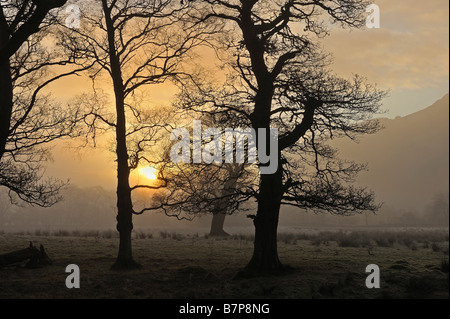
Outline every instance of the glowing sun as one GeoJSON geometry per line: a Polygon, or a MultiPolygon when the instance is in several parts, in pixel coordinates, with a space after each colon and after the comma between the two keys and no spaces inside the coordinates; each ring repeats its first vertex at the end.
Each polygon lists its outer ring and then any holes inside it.
{"type": "Polygon", "coordinates": [[[149,166],[148,166],[140,169],[140,173],[146,177],[148,179],[152,180],[156,180],[157,178],[157,169],[153,167],[149,166]]]}

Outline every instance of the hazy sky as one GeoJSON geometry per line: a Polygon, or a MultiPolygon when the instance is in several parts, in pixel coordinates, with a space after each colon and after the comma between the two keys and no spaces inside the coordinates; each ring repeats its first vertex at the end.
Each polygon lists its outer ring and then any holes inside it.
{"type": "MultiPolygon", "coordinates": [[[[336,27],[331,31],[331,36],[325,39],[323,45],[325,50],[332,53],[334,57],[333,69],[339,74],[346,77],[356,73],[367,77],[370,83],[377,83],[379,87],[391,90],[390,97],[385,100],[385,108],[390,111],[383,116],[392,118],[413,113],[432,104],[449,91],[449,20],[448,16],[449,4],[447,0],[379,0],[374,1],[381,9],[381,29],[343,30],[336,27]]],[[[98,185],[100,181],[106,181],[113,188],[115,184],[115,162],[112,154],[100,149],[91,149],[87,148],[78,153],[70,150],[55,154],[56,162],[48,168],[52,175],[71,178],[73,183],[83,185],[98,185]],[[70,170],[66,167],[70,161],[70,170]],[[89,162],[89,168],[84,164],[89,162]]],[[[58,94],[70,98],[91,86],[84,78],[65,78],[54,87],[58,94]]],[[[147,98],[154,103],[162,103],[164,99],[170,98],[174,92],[158,88],[147,98]]]]}
{"type": "Polygon", "coordinates": [[[381,8],[381,28],[351,31],[334,28],[324,43],[326,49],[334,54],[334,69],[338,74],[349,75],[356,73],[365,76],[373,83],[377,83],[379,87],[391,89],[390,97],[385,100],[385,108],[389,109],[388,117],[403,116],[419,110],[431,104],[449,91],[449,15],[449,2],[445,0],[378,0],[373,2],[381,8]]]}
{"type": "MultiPolygon", "coordinates": [[[[336,26],[331,31],[331,35],[323,40],[323,48],[334,56],[333,70],[340,75],[347,77],[355,73],[367,77],[370,83],[376,83],[381,88],[390,90],[390,96],[385,99],[385,108],[389,111],[385,116],[392,118],[413,113],[430,105],[449,92],[449,2],[445,0],[373,0],[381,9],[381,29],[344,30],[336,26]]],[[[53,88],[60,94],[70,98],[85,89],[90,89],[90,85],[85,79],[70,77],[59,81],[53,88]]],[[[154,103],[163,103],[163,99],[170,99],[174,92],[165,88],[158,87],[148,99],[154,103]]]]}

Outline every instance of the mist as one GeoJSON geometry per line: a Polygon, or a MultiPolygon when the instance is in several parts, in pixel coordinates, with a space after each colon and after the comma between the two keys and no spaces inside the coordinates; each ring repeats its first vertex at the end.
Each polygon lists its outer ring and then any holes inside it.
{"type": "MultiPolygon", "coordinates": [[[[280,231],[313,227],[333,227],[337,228],[360,227],[431,227],[436,226],[445,227],[449,225],[449,179],[449,127],[448,123],[449,109],[449,95],[418,112],[391,120],[381,119],[385,129],[372,136],[363,137],[359,142],[335,141],[342,156],[369,164],[367,172],[363,172],[356,182],[375,191],[377,201],[384,204],[376,214],[369,213],[353,216],[333,216],[323,213],[284,207],[280,215],[280,231]]],[[[69,148],[63,142],[55,148],[59,151],[53,155],[53,162],[49,163],[47,170],[48,174],[64,180],[69,179],[69,185],[62,193],[63,201],[49,208],[12,205],[4,188],[0,194],[0,231],[72,230],[115,229],[116,217],[114,181],[114,170],[110,153],[100,148],[77,149],[69,148]]],[[[181,220],[167,216],[161,211],[154,211],[135,218],[135,229],[172,230],[187,233],[208,233],[212,217],[208,215],[199,216],[191,220],[181,220]]],[[[226,217],[225,226],[231,233],[242,232],[248,233],[253,231],[253,225],[250,219],[246,217],[246,211],[226,217]]],[[[137,201],[150,202],[152,194],[142,195],[137,201]]],[[[247,209],[255,209],[255,204],[247,209]]]]}
{"type": "Polygon", "coordinates": [[[223,0],[186,1],[172,0],[58,0],[54,1],[14,0],[0,3],[0,298],[158,299],[145,310],[171,317],[259,316],[298,313],[298,299],[403,299],[416,298],[449,299],[449,169],[448,2],[440,0],[357,1],[223,0]],[[274,299],[290,299],[293,308],[276,307],[274,299]],[[160,299],[172,299],[172,303],[162,304],[160,299]]]}

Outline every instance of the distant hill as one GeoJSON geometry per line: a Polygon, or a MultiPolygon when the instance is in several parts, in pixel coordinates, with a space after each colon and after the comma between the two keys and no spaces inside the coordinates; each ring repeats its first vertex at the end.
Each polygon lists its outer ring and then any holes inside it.
{"type": "Polygon", "coordinates": [[[381,119],[380,121],[385,128],[376,134],[361,137],[358,144],[347,140],[338,142],[337,146],[341,157],[359,162],[365,162],[369,164],[369,171],[361,173],[358,182],[374,190],[378,199],[391,206],[403,209],[422,209],[435,195],[449,190],[449,96],[448,94],[432,105],[420,111],[407,116],[394,119],[381,119]]]}
{"type": "Polygon", "coordinates": [[[404,117],[398,117],[394,119],[379,119],[384,129],[372,135],[359,136],[358,144],[348,139],[341,139],[332,141],[332,145],[338,150],[340,158],[368,164],[368,172],[361,172],[356,182],[360,186],[364,186],[374,191],[378,202],[385,203],[376,216],[361,216],[347,217],[323,215],[306,214],[285,206],[279,224],[283,226],[306,225],[323,226],[377,225],[448,225],[449,160],[449,94],[432,105],[420,111],[404,117]]]}

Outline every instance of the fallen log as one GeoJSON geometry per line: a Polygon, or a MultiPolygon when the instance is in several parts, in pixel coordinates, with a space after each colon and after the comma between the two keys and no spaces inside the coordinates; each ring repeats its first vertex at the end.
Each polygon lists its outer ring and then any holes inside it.
{"type": "Polygon", "coordinates": [[[32,242],[30,242],[30,246],[27,248],[0,255],[0,268],[10,265],[22,262],[28,260],[25,266],[27,268],[36,268],[51,264],[52,263],[50,259],[46,253],[42,244],[39,250],[33,246],[32,242]]]}

